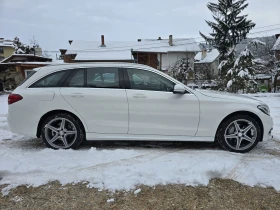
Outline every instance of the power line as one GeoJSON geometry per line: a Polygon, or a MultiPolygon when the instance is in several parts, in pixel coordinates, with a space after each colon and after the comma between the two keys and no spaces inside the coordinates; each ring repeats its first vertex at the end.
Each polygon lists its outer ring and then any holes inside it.
{"type": "Polygon", "coordinates": [[[252,30],[264,28],[275,26],[276,26],[280,25],[280,23],[278,24],[276,24],[264,26],[260,27],[254,28],[252,30]]]}

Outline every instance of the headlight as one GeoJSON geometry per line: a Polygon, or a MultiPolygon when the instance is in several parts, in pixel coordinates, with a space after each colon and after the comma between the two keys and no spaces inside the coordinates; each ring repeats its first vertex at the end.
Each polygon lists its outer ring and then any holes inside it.
{"type": "Polygon", "coordinates": [[[259,105],[258,108],[260,110],[264,113],[270,116],[270,110],[268,106],[266,105],[259,105]]]}

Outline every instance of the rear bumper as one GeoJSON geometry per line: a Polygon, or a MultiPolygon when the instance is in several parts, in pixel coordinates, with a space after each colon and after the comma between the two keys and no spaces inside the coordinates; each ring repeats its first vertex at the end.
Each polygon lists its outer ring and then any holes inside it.
{"type": "Polygon", "coordinates": [[[37,113],[17,108],[13,107],[13,105],[10,105],[9,107],[7,120],[9,128],[11,132],[22,135],[27,136],[34,138],[38,138],[36,137],[38,122],[39,124],[40,117],[37,113]]]}

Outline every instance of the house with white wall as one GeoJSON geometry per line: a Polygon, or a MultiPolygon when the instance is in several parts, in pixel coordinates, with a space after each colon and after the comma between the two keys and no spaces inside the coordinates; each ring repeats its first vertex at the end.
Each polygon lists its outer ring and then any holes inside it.
{"type": "Polygon", "coordinates": [[[193,38],[185,39],[174,39],[171,34],[168,39],[161,39],[160,37],[157,39],[139,39],[135,42],[123,41],[105,41],[104,35],[101,36],[101,41],[88,41],[70,40],[69,43],[70,44],[67,50],[61,50],[63,59],[65,63],[74,62],[130,62],[144,64],[160,70],[166,70],[180,59],[185,58],[189,59],[193,66],[195,54],[201,50],[198,43],[193,38]]]}

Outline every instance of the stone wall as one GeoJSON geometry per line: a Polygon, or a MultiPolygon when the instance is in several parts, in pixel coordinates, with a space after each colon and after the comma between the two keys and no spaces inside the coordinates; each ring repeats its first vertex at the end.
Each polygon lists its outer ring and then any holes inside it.
{"type": "Polygon", "coordinates": [[[0,81],[3,85],[4,89],[8,90],[12,90],[16,88],[21,82],[24,78],[20,72],[17,72],[15,67],[12,67],[5,71],[1,71],[0,74],[0,81]]]}

